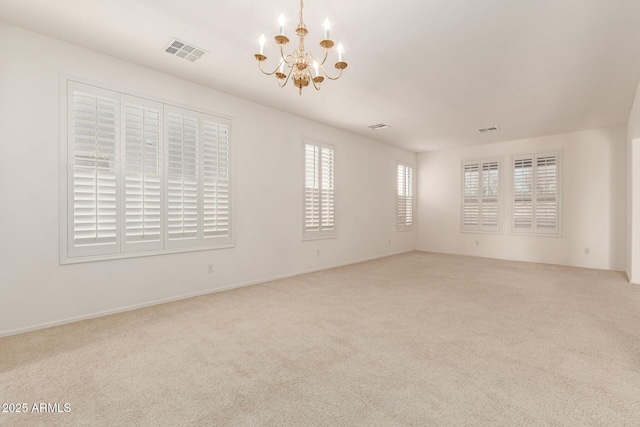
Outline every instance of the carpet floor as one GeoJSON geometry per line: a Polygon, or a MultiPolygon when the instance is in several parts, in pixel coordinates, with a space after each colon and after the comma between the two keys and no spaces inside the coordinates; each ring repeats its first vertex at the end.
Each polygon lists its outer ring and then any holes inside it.
{"type": "Polygon", "coordinates": [[[0,413],[0,425],[253,426],[273,426],[536,425],[565,426],[593,425],[640,426],[640,287],[629,284],[623,273],[416,252],[411,253],[218,293],[0,339],[0,404],[27,403],[28,413],[0,413]],[[59,403],[55,412],[35,412],[32,404],[59,403]]]}

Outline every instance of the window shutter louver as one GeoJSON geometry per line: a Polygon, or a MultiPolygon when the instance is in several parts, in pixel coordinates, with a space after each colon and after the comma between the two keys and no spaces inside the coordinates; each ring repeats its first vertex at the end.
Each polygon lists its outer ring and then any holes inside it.
{"type": "Polygon", "coordinates": [[[83,256],[116,253],[119,249],[117,190],[118,169],[117,165],[119,124],[118,93],[76,83],[70,83],[68,87],[68,186],[68,199],[70,208],[68,212],[68,252],[70,256],[83,256]]]}
{"type": "Polygon", "coordinates": [[[163,248],[162,228],[163,224],[162,205],[163,179],[162,172],[163,166],[162,151],[163,108],[162,104],[139,98],[124,95],[123,106],[123,122],[124,134],[123,138],[124,182],[124,236],[123,251],[134,251],[158,249],[163,248]]]}
{"type": "Polygon", "coordinates": [[[398,230],[410,230],[413,226],[413,210],[414,206],[413,199],[413,168],[405,164],[397,163],[397,199],[396,222],[398,230]]]}
{"type": "Polygon", "coordinates": [[[198,194],[199,186],[198,147],[199,132],[198,123],[198,113],[186,110],[172,107],[165,109],[165,118],[167,129],[167,239],[167,247],[180,247],[197,245],[199,241],[199,228],[200,224],[198,194]]]}
{"type": "Polygon", "coordinates": [[[230,203],[230,163],[229,140],[229,124],[225,121],[204,115],[201,119],[202,147],[202,178],[203,214],[202,218],[203,226],[203,238],[204,242],[230,241],[231,234],[230,225],[231,220],[230,203]]]}
{"type": "Polygon", "coordinates": [[[304,238],[335,236],[336,232],[335,180],[335,152],[332,146],[316,143],[305,143],[305,171],[304,238]]]}

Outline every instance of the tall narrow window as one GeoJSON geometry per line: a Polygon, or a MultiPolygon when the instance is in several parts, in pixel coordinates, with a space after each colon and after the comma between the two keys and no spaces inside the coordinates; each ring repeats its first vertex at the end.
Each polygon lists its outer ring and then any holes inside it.
{"type": "Polygon", "coordinates": [[[413,168],[407,164],[397,163],[397,201],[396,218],[397,230],[412,230],[414,222],[414,204],[413,181],[413,168]]]}
{"type": "Polygon", "coordinates": [[[462,231],[474,231],[495,232],[500,231],[500,159],[490,159],[477,161],[466,161],[462,163],[462,231]]]}
{"type": "Polygon", "coordinates": [[[198,141],[199,137],[198,114],[192,111],[172,107],[166,109],[167,137],[167,158],[168,162],[167,177],[167,247],[174,247],[195,246],[198,242],[198,233],[200,220],[198,201],[199,175],[198,141]]]}
{"type": "Polygon", "coordinates": [[[123,251],[136,251],[163,248],[162,220],[162,195],[164,184],[162,178],[162,131],[163,127],[162,104],[148,100],[125,95],[123,99],[123,122],[124,199],[124,234],[123,251]]]}
{"type": "Polygon", "coordinates": [[[67,232],[68,252],[70,256],[106,255],[118,252],[120,234],[118,228],[117,178],[119,147],[119,94],[111,91],[73,83],[68,85],[68,109],[67,114],[68,124],[67,175],[68,193],[67,232]]]}
{"type": "Polygon", "coordinates": [[[333,146],[317,142],[305,141],[305,191],[304,220],[304,238],[308,239],[328,237],[333,237],[337,235],[336,230],[335,181],[335,151],[333,146]]]}
{"type": "Polygon", "coordinates": [[[560,215],[559,156],[558,152],[541,154],[514,156],[513,161],[513,204],[512,209],[513,219],[512,228],[513,232],[558,235],[560,230],[560,215]]]}
{"type": "Polygon", "coordinates": [[[204,243],[219,241],[229,241],[230,237],[231,213],[230,186],[229,124],[211,116],[202,116],[201,120],[202,134],[202,189],[203,203],[202,214],[204,243]]]}

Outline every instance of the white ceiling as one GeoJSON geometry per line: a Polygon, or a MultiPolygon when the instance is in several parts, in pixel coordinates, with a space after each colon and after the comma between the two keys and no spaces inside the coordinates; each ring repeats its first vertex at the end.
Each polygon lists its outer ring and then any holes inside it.
{"type": "Polygon", "coordinates": [[[407,0],[379,2],[368,0],[306,0],[303,16],[309,32],[307,47],[318,45],[325,16],[332,21],[332,38],[344,44],[349,65],[340,81],[324,83],[321,91],[306,89],[300,97],[295,87],[278,88],[275,77],[262,76],[252,55],[258,51],[258,36],[264,32],[268,40],[265,53],[275,66],[276,51],[271,36],[277,32],[277,18],[282,11],[288,19],[286,33],[292,40],[299,6],[297,0],[0,0],[1,20],[295,114],[418,152],[546,135],[626,123],[640,77],[640,0],[407,0]],[[169,55],[162,50],[174,36],[209,51],[195,64],[169,55]],[[382,122],[393,126],[376,132],[366,126],[382,122]],[[501,132],[481,134],[478,129],[496,125],[501,132]]]}

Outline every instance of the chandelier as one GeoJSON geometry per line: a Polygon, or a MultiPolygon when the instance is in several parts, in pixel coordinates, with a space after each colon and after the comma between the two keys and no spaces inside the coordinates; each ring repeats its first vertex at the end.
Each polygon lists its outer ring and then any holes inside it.
{"type": "Polygon", "coordinates": [[[260,53],[254,55],[258,62],[259,68],[265,75],[275,75],[281,88],[286,86],[289,81],[293,80],[293,85],[299,88],[300,96],[302,93],[302,89],[311,83],[316,90],[320,90],[321,83],[326,79],[337,80],[342,76],[343,70],[347,67],[347,63],[343,61],[343,48],[340,42],[337,47],[338,59],[334,66],[340,72],[332,78],[326,71],[324,67],[330,50],[334,47],[334,43],[330,38],[330,25],[327,18],[324,24],[324,38],[319,44],[324,50],[324,58],[319,62],[314,55],[304,47],[304,39],[308,32],[304,23],[302,12],[304,4],[300,0],[299,24],[295,31],[299,39],[298,48],[285,56],[284,47],[290,40],[284,35],[284,17],[281,13],[279,21],[280,33],[274,37],[276,42],[280,47],[280,62],[272,72],[265,71],[261,65],[267,58],[264,54],[265,39],[263,34],[260,38],[260,53]]]}

